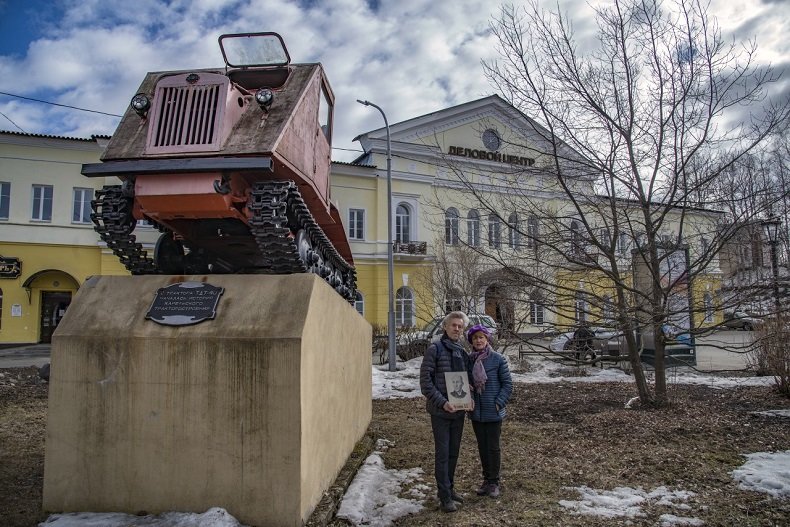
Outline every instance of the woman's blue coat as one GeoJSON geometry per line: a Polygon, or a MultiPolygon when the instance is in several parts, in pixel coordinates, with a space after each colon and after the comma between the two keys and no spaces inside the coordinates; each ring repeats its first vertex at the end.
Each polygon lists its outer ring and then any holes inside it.
{"type": "MultiPolygon", "coordinates": [[[[490,351],[488,358],[484,360],[483,364],[488,378],[483,393],[479,394],[473,389],[473,397],[475,405],[474,410],[468,414],[473,421],[488,422],[500,421],[506,417],[506,406],[511,395],[513,387],[512,380],[507,361],[501,354],[495,351],[490,351]],[[499,411],[496,410],[499,405],[499,411]]],[[[472,371],[470,366],[469,378],[472,379],[472,371]]]]}

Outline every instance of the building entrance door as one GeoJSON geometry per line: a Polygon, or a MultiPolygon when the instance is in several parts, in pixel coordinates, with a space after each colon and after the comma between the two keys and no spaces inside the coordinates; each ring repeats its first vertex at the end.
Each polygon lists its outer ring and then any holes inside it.
{"type": "Polygon", "coordinates": [[[41,298],[40,343],[50,343],[52,334],[64,315],[71,301],[72,292],[53,292],[41,291],[41,298]]]}

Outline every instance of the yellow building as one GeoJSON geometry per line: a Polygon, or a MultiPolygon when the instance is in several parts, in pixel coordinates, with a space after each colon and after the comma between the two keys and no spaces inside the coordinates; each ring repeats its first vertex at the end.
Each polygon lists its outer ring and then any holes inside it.
{"type": "MultiPolygon", "coordinates": [[[[393,235],[395,251],[396,324],[418,326],[452,308],[488,314],[509,329],[521,333],[536,333],[557,327],[574,325],[582,320],[600,324],[612,323],[611,281],[605,274],[616,265],[623,280],[631,282],[633,275],[632,250],[639,241],[634,231],[612,242],[615,262],[596,271],[583,260],[598,258],[571,238],[584,237],[585,247],[610,236],[611,220],[595,212],[595,178],[581,176],[567,180],[568,190],[562,189],[550,174],[554,158],[544,153],[552,151],[540,126],[495,95],[391,125],[393,235]],[[581,250],[575,263],[556,256],[566,245],[569,252],[581,250]],[[567,192],[592,199],[572,204],[567,192]],[[598,222],[584,230],[584,222],[598,222]]],[[[360,297],[368,321],[386,324],[386,149],[387,129],[381,128],[358,136],[365,153],[356,162],[377,167],[372,173],[359,174],[360,166],[336,164],[333,171],[333,197],[339,201],[358,267],[360,297]]],[[[706,236],[713,238],[722,213],[700,209],[671,209],[662,225],[662,240],[688,248],[689,259],[697,257],[706,236]]],[[[696,311],[693,326],[711,325],[721,319],[715,308],[722,275],[715,257],[692,284],[690,300],[696,311]]],[[[637,204],[621,201],[621,222],[630,223],[640,215],[637,204]]],[[[579,155],[566,148],[563,163],[579,155]]]]}
{"type": "MultiPolygon", "coordinates": [[[[551,178],[534,169],[551,163],[533,122],[495,95],[390,125],[392,160],[392,199],[395,311],[398,326],[419,326],[453,308],[490,315],[515,332],[532,333],[584,319],[603,322],[607,320],[606,289],[611,286],[603,275],[545,257],[543,248],[557,232],[544,219],[548,213],[566,219],[571,233],[576,220],[566,196],[551,178]],[[545,286],[552,283],[562,294],[545,286]]],[[[78,287],[91,275],[127,273],[95,233],[90,217],[90,200],[95,190],[118,181],[82,177],[81,164],[97,163],[109,137],[78,139],[0,131],[0,344],[46,342],[78,287]]],[[[383,127],[357,137],[365,153],[352,163],[333,162],[331,176],[331,198],[341,212],[357,269],[357,308],[370,323],[386,325],[388,307],[387,150],[386,131],[383,127]]],[[[722,277],[715,258],[704,277],[693,284],[693,303],[711,305],[710,314],[694,320],[696,327],[720,319],[714,308],[722,277]]],[[[617,240],[617,265],[629,269],[633,240],[617,240]]],[[[146,249],[152,250],[159,232],[140,224],[134,233],[146,249]]],[[[703,231],[718,222],[719,212],[689,211],[703,231]]],[[[579,195],[594,195],[592,180],[581,178],[570,183],[579,195]]],[[[692,241],[688,243],[691,256],[698,250],[692,241]]],[[[672,236],[672,220],[667,222],[667,236],[672,236]]],[[[609,236],[601,225],[601,237],[609,236]]]]}
{"type": "MultiPolygon", "coordinates": [[[[103,179],[88,179],[80,174],[82,164],[97,162],[108,137],[78,139],[6,132],[0,132],[0,252],[3,271],[0,275],[0,344],[47,342],[78,288],[89,276],[103,274],[122,274],[127,272],[114,256],[101,245],[90,218],[90,202],[96,189],[105,184],[103,179]]],[[[153,229],[143,227],[141,237],[154,239],[153,229]]]]}

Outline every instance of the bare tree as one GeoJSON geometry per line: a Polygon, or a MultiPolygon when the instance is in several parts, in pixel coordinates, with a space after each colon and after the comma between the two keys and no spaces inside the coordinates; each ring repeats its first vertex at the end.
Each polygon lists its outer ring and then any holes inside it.
{"type": "Polygon", "coordinates": [[[533,243],[541,248],[534,257],[554,270],[551,283],[525,272],[506,255],[500,261],[552,293],[560,311],[608,313],[625,337],[641,401],[659,406],[667,403],[664,324],[680,323],[693,333],[696,319],[711,309],[690,291],[712,281],[719,251],[743,227],[766,215],[768,203],[757,201],[754,207],[732,207],[711,190],[750,153],[758,150],[788,119],[788,102],[771,103],[767,91],[778,78],[769,68],[754,67],[754,43],[726,43],[704,4],[693,0],[673,2],[668,10],[660,0],[615,0],[611,6],[596,9],[597,45],[578,42],[570,21],[563,13],[544,11],[535,2],[523,8],[504,7],[490,26],[499,44],[500,60],[483,64],[486,75],[521,114],[510,123],[518,133],[504,140],[510,148],[532,153],[534,163],[489,176],[491,185],[507,186],[509,191],[492,198],[490,193],[478,192],[482,175],[461,168],[452,171],[478,198],[481,210],[528,242],[535,234],[522,223],[512,222],[512,210],[522,218],[534,215],[540,218],[540,233],[533,243]],[[651,389],[641,364],[636,329],[655,340],[655,383],[651,389]]]}

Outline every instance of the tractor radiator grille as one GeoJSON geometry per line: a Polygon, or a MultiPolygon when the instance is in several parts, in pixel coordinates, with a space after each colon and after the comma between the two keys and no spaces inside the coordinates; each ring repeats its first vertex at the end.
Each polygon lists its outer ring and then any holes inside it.
{"type": "Polygon", "coordinates": [[[159,104],[156,114],[158,118],[151,138],[150,147],[177,147],[197,145],[211,145],[216,141],[218,120],[218,105],[220,90],[220,85],[206,85],[202,86],[189,86],[167,87],[161,90],[159,104]]]}

